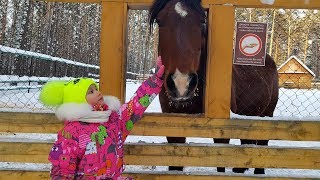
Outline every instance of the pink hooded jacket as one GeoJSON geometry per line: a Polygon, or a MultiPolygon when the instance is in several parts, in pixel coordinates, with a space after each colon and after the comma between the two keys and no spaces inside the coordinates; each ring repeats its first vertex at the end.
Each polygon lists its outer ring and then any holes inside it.
{"type": "Polygon", "coordinates": [[[93,108],[87,104],[63,104],[57,109],[56,114],[59,119],[65,121],[65,126],[58,133],[58,137],[49,155],[49,160],[52,164],[51,175],[52,179],[83,179],[87,180],[96,179],[116,179],[121,175],[124,170],[123,166],[124,164],[123,160],[124,152],[123,145],[126,138],[132,129],[135,123],[142,118],[143,113],[160,91],[163,83],[163,81],[155,75],[143,82],[129,102],[124,104],[120,107],[119,101],[114,97],[105,97],[106,106],[101,107],[103,111],[94,113],[93,108]]]}

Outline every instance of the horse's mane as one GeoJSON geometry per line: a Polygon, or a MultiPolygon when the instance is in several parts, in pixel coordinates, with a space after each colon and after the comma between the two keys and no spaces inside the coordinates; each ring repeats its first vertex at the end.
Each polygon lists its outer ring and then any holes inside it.
{"type": "MultiPolygon", "coordinates": [[[[165,6],[170,0],[155,0],[153,4],[150,8],[149,13],[149,23],[150,29],[151,31],[154,22],[158,14],[165,6]]],[[[181,0],[181,2],[187,6],[189,8],[194,10],[200,14],[205,21],[206,16],[205,12],[201,5],[201,0],[181,0]]]]}

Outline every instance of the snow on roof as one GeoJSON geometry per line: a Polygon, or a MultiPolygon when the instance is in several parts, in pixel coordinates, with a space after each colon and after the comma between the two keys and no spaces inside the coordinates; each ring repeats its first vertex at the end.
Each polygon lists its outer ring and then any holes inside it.
{"type": "Polygon", "coordinates": [[[39,58],[43,60],[55,61],[67,63],[65,64],[72,64],[78,66],[89,67],[91,68],[100,69],[100,67],[95,65],[87,64],[66,59],[57,57],[54,57],[46,54],[36,53],[38,52],[27,51],[15,48],[8,47],[6,46],[0,45],[0,52],[8,53],[17,54],[25,56],[29,56],[39,58]]]}
{"type": "Polygon", "coordinates": [[[315,77],[315,75],[304,63],[295,56],[292,56],[288,58],[283,64],[279,66],[277,70],[279,71],[280,69],[292,59],[294,59],[302,66],[313,76],[315,77]]]}

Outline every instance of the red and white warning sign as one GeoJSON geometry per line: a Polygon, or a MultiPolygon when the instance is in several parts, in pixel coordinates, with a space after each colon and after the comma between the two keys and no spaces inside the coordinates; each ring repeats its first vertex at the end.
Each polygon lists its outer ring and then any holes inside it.
{"type": "Polygon", "coordinates": [[[241,22],[237,22],[237,30],[235,47],[233,64],[246,65],[264,66],[265,65],[266,45],[266,40],[267,24],[263,23],[255,23],[241,22]]]}
{"type": "Polygon", "coordinates": [[[258,36],[254,34],[247,34],[241,38],[239,43],[240,43],[239,45],[241,53],[247,56],[254,56],[258,54],[261,51],[262,47],[262,42],[259,36],[258,36]]]}

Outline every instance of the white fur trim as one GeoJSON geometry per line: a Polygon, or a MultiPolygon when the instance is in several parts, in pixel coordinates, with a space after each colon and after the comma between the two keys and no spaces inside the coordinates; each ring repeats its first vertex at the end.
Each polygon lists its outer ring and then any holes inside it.
{"type": "Polygon", "coordinates": [[[104,101],[108,106],[110,110],[115,111],[119,111],[119,110],[121,106],[120,102],[118,98],[114,96],[104,96],[104,101]]]}
{"type": "Polygon", "coordinates": [[[94,123],[105,122],[107,122],[111,113],[111,110],[107,111],[92,111],[92,107],[89,104],[85,103],[81,104],[71,103],[65,103],[67,104],[63,104],[56,109],[56,117],[61,121],[78,121],[94,123]]]}
{"type": "Polygon", "coordinates": [[[91,123],[106,122],[108,121],[109,117],[112,112],[111,110],[106,110],[108,111],[91,111],[91,113],[83,117],[79,118],[79,121],[91,123]]]}

